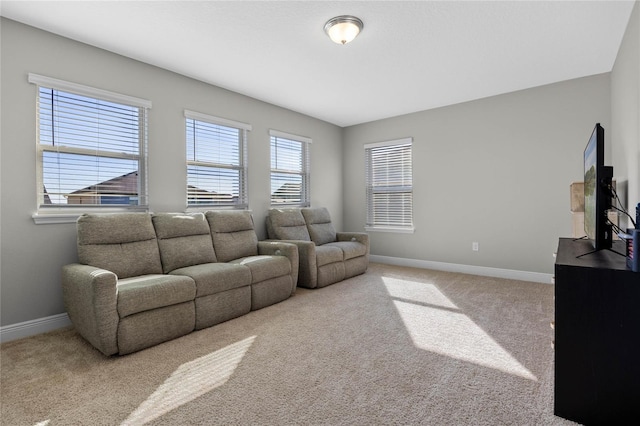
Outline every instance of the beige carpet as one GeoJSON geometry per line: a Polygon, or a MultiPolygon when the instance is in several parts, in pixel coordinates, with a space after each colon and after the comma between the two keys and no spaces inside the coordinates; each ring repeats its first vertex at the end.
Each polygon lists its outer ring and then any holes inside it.
{"type": "Polygon", "coordinates": [[[96,425],[143,424],[166,425],[198,424],[203,425],[333,425],[412,424],[435,425],[559,425],[574,424],[553,415],[553,332],[549,325],[553,317],[553,285],[541,284],[373,264],[366,274],[319,290],[299,289],[292,299],[247,315],[128,356],[106,358],[83,341],[72,329],[65,329],[1,345],[1,425],[96,425]]]}

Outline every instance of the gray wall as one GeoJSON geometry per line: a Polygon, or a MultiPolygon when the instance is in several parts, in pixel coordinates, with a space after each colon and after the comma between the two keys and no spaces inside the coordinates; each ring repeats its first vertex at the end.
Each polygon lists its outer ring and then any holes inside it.
{"type": "Polygon", "coordinates": [[[265,237],[264,218],[269,207],[269,128],[275,129],[312,138],[311,190],[313,206],[327,206],[334,213],[336,228],[341,229],[342,208],[342,169],[339,160],[341,153],[341,129],[331,124],[228,91],[161,69],[2,18],[1,27],[2,94],[1,165],[1,325],[8,325],[64,312],[59,276],[62,265],[76,260],[75,224],[35,225],[31,216],[36,207],[36,140],[35,111],[36,87],[27,82],[27,73],[35,73],[146,99],[153,102],[149,123],[149,192],[150,208],[154,211],[184,211],[186,182],[184,108],[251,124],[254,128],[249,134],[249,202],[261,238],[265,237]]]}
{"type": "Polygon", "coordinates": [[[612,130],[610,134],[613,142],[612,157],[608,157],[614,167],[614,174],[619,181],[627,181],[627,188],[626,203],[631,215],[635,218],[635,207],[640,200],[640,4],[636,2],[611,75],[611,84],[612,130]]]}
{"type": "Polygon", "coordinates": [[[596,121],[608,129],[610,122],[610,74],[603,74],[364,124],[346,128],[343,136],[345,217],[344,228],[362,231],[365,219],[364,144],[413,136],[414,220],[416,231],[412,234],[371,232],[371,253],[377,255],[552,274],[558,236],[571,236],[571,219],[568,188],[572,181],[582,180],[584,149],[596,121]],[[471,251],[472,242],[479,242],[479,252],[471,251]]]}

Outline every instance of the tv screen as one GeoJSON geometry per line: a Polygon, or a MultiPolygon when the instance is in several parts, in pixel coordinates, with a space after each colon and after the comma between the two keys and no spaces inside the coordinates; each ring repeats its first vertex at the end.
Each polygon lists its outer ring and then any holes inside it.
{"type": "Polygon", "coordinates": [[[588,239],[592,240],[595,250],[611,248],[611,226],[608,222],[607,214],[611,203],[610,191],[612,174],[612,167],[604,167],[604,129],[598,122],[592,133],[584,152],[584,230],[588,239]]]}

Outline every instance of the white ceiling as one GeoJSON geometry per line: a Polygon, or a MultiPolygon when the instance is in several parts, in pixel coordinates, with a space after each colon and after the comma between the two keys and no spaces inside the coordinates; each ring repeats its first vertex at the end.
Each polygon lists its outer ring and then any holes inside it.
{"type": "Polygon", "coordinates": [[[346,126],[467,101],[556,82],[611,71],[633,6],[634,1],[259,1],[5,1],[0,4],[2,16],[80,41],[342,126],[346,126]],[[352,43],[342,46],[331,42],[322,29],[328,18],[351,13],[364,21],[364,30],[352,43]]]}

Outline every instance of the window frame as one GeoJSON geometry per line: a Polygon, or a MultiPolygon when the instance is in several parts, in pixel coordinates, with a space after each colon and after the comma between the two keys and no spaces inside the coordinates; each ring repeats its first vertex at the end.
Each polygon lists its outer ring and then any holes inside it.
{"type": "Polygon", "coordinates": [[[184,110],[185,122],[185,149],[188,149],[187,130],[188,120],[192,120],[216,126],[224,127],[239,130],[240,134],[239,141],[240,165],[234,166],[227,164],[198,161],[199,160],[189,160],[188,155],[186,158],[187,174],[187,179],[185,187],[186,191],[186,211],[202,211],[214,209],[218,210],[229,209],[240,209],[247,210],[249,206],[248,175],[248,132],[252,130],[252,126],[250,124],[193,111],[189,110],[184,110]],[[238,170],[240,171],[238,184],[239,190],[239,202],[235,204],[189,204],[189,197],[188,188],[189,184],[188,175],[188,169],[189,165],[195,165],[203,167],[211,167],[238,170]]]}
{"type": "Polygon", "coordinates": [[[82,213],[149,211],[147,182],[148,158],[148,115],[152,105],[151,101],[127,95],[36,74],[28,73],[28,82],[36,86],[35,96],[36,110],[36,212],[32,214],[32,218],[36,224],[65,223],[74,223],[82,213]],[[40,100],[41,88],[92,98],[98,100],[120,104],[124,106],[138,108],[138,155],[130,154],[104,153],[100,155],[90,148],[57,146],[54,148],[41,143],[40,100]],[[71,154],[81,154],[92,155],[97,158],[113,158],[132,159],[138,161],[138,204],[129,206],[119,205],[84,205],[80,204],[66,205],[61,204],[57,205],[45,206],[45,195],[42,189],[44,185],[44,152],[59,152],[71,154]]]}
{"type": "Polygon", "coordinates": [[[311,149],[312,139],[308,137],[293,134],[272,129],[269,130],[270,158],[270,173],[269,198],[271,207],[311,207],[311,193],[310,189],[311,177],[311,149]],[[301,170],[285,169],[273,168],[273,144],[279,139],[289,142],[295,142],[300,144],[300,153],[301,157],[300,162],[301,170]],[[274,178],[274,174],[300,176],[301,181],[300,202],[286,202],[286,201],[274,203],[272,185],[274,178]]]}
{"type": "Polygon", "coordinates": [[[405,233],[413,233],[415,230],[413,218],[414,218],[413,191],[413,137],[366,144],[364,145],[365,155],[365,178],[366,200],[366,212],[365,231],[371,231],[405,233]],[[375,189],[373,179],[374,160],[372,156],[377,149],[379,151],[396,148],[401,148],[408,145],[410,155],[409,164],[409,176],[406,175],[407,170],[403,169],[406,164],[404,160],[398,165],[403,166],[401,181],[402,182],[401,189],[391,189],[390,187],[399,185],[391,185],[389,180],[383,181],[388,185],[375,185],[381,189],[375,189]],[[400,224],[376,223],[374,217],[375,205],[374,194],[392,194],[401,192],[410,194],[410,222],[405,222],[400,224]],[[407,178],[410,182],[409,189],[406,191],[406,183],[407,178]]]}

